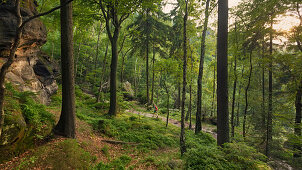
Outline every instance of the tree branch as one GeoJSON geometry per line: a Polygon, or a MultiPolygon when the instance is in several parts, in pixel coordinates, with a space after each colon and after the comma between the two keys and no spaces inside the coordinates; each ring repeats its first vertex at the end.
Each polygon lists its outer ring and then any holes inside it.
{"type": "Polygon", "coordinates": [[[100,0],[99,4],[101,8],[101,10],[105,19],[106,23],[106,28],[108,36],[110,40],[110,42],[113,38],[112,33],[111,33],[109,25],[110,25],[109,20],[110,20],[109,16],[109,12],[108,11],[106,15],[106,11],[103,4],[102,0],[100,0]]]}
{"type": "Polygon", "coordinates": [[[22,28],[26,25],[25,24],[36,18],[49,14],[59,9],[73,1],[74,0],[70,0],[65,3],[59,6],[55,7],[50,10],[46,12],[42,13],[32,16],[25,20],[19,28],[20,29],[24,29],[22,28]]]}

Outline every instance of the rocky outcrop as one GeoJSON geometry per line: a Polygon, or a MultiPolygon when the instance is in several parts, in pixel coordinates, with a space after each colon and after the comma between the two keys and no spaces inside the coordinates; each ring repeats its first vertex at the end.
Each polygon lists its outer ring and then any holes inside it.
{"type": "Polygon", "coordinates": [[[123,83],[123,89],[124,93],[123,93],[125,98],[129,100],[133,100],[134,98],[134,91],[131,86],[131,83],[130,83],[127,81],[123,83]]]}
{"type": "MultiPolygon", "coordinates": [[[[21,91],[31,91],[37,94],[37,98],[44,104],[48,103],[51,95],[57,91],[58,87],[54,78],[54,75],[58,72],[57,68],[52,66],[53,65],[48,56],[41,52],[40,47],[46,42],[47,32],[45,27],[39,19],[35,19],[25,25],[20,44],[20,48],[16,51],[17,58],[10,68],[6,76],[6,80],[7,80],[18,86],[21,91]]],[[[0,67],[5,61],[9,53],[9,49],[12,43],[16,33],[16,17],[14,14],[14,0],[6,0],[6,2],[2,2],[0,1],[0,67]]],[[[24,20],[29,17],[37,14],[35,1],[31,0],[25,0],[21,9],[21,13],[24,20]]]]}

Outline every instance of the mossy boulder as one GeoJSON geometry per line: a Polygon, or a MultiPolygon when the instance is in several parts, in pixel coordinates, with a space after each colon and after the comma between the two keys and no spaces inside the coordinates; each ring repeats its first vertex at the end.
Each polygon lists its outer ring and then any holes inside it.
{"type": "Polygon", "coordinates": [[[0,145],[6,145],[16,143],[16,142],[24,137],[25,131],[27,126],[24,118],[21,112],[12,112],[14,113],[6,114],[4,127],[0,139],[0,145]]]}

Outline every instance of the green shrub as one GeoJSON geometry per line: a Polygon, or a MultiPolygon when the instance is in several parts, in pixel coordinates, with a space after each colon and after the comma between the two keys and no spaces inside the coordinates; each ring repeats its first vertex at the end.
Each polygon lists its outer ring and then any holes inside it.
{"type": "Polygon", "coordinates": [[[127,165],[131,162],[131,157],[130,157],[126,155],[122,155],[122,156],[114,160],[107,164],[105,164],[102,162],[101,162],[93,169],[102,170],[109,170],[113,169],[124,170],[127,165]]]}
{"type": "Polygon", "coordinates": [[[81,148],[79,144],[76,140],[72,139],[67,139],[63,141],[55,144],[56,145],[45,145],[41,147],[36,148],[35,152],[33,153],[32,157],[27,158],[25,157],[22,162],[17,168],[18,169],[32,169],[35,167],[40,167],[44,168],[46,167],[50,167],[53,169],[87,169],[93,164],[96,159],[97,158],[93,156],[88,152],[87,152],[82,148],[81,148]]]}
{"type": "Polygon", "coordinates": [[[238,169],[238,167],[237,167],[232,164],[227,160],[224,157],[224,153],[219,149],[215,146],[208,146],[200,145],[199,147],[195,148],[188,149],[188,150],[185,154],[185,168],[188,169],[192,169],[199,170],[204,169],[209,170],[213,169],[229,170],[238,169]]]}
{"type": "Polygon", "coordinates": [[[241,143],[229,143],[225,144],[222,150],[225,154],[225,158],[229,161],[234,163],[235,164],[241,169],[258,169],[259,167],[263,167],[262,168],[266,166],[264,162],[268,161],[267,160],[267,157],[264,155],[258,152],[252,147],[245,145],[247,144],[241,143]]]}

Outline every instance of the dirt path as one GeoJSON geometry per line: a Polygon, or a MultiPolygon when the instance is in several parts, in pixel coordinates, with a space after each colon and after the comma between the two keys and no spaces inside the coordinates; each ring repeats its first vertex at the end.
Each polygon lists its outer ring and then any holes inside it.
{"type": "MultiPolygon", "coordinates": [[[[155,115],[150,113],[142,112],[132,109],[128,110],[126,110],[126,112],[133,113],[139,115],[140,115],[151,118],[154,117],[155,117],[155,115]]],[[[214,130],[214,129],[210,127],[204,125],[203,124],[202,131],[210,134],[217,140],[217,133],[212,131],[214,130]]],[[[169,118],[169,124],[173,124],[174,126],[181,127],[181,122],[176,120],[172,119],[169,118]]],[[[158,118],[165,122],[166,122],[166,117],[165,117],[158,115],[158,118]]],[[[188,127],[189,127],[189,123],[185,122],[185,126],[188,127]]],[[[192,129],[190,130],[194,130],[195,126],[196,125],[192,124],[192,129]]]]}

